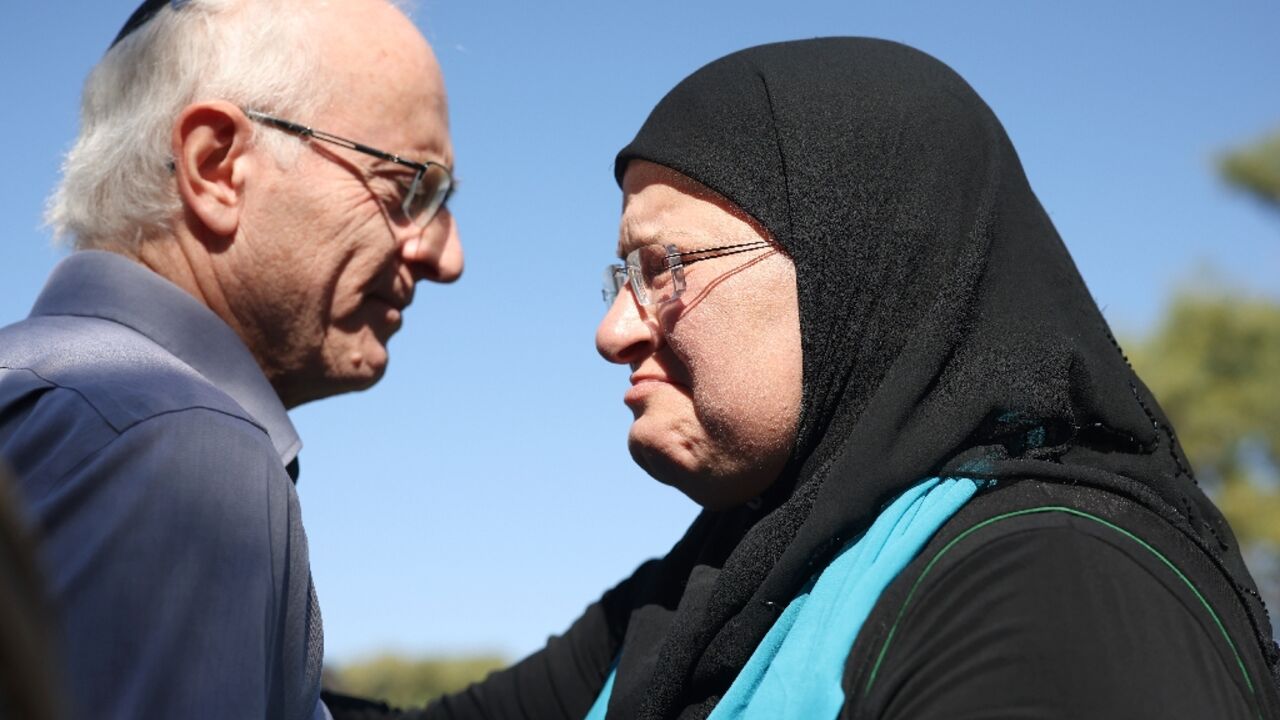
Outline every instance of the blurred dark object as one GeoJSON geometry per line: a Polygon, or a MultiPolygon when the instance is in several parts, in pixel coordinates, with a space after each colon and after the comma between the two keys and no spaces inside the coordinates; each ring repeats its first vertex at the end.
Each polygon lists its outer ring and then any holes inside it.
{"type": "Polygon", "coordinates": [[[422,711],[404,711],[391,707],[384,703],[327,691],[322,691],[322,699],[328,709],[335,720],[416,720],[422,717],[422,711]]]}
{"type": "Polygon", "coordinates": [[[54,643],[52,618],[36,566],[34,543],[23,522],[12,477],[8,469],[0,463],[0,718],[19,720],[53,720],[63,717],[54,668],[54,643]]]}
{"type": "Polygon", "coordinates": [[[1280,209],[1280,130],[1252,144],[1230,152],[1221,158],[1219,162],[1221,173],[1228,182],[1253,194],[1271,206],[1280,209]]]}

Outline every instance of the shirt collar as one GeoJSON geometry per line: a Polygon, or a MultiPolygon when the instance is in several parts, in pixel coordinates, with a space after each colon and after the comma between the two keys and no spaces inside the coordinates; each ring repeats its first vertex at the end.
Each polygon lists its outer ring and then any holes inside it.
{"type": "Polygon", "coordinates": [[[223,320],[189,294],[141,264],[116,253],[86,250],[74,252],[56,266],[32,309],[31,316],[62,315],[100,318],[120,323],[144,335],[193,368],[239,404],[267,432],[283,464],[292,462],[301,448],[301,441],[279,398],[242,340],[223,320]]]}

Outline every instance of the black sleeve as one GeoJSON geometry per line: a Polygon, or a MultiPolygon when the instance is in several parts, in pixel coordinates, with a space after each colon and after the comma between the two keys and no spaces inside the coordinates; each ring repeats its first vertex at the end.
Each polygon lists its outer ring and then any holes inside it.
{"type": "Polygon", "coordinates": [[[659,566],[658,561],[650,561],[588,608],[563,635],[551,637],[544,648],[508,668],[494,673],[460,692],[440,698],[423,709],[402,711],[388,707],[384,704],[326,693],[324,699],[335,720],[578,720],[586,715],[602,688],[620,646],[631,611],[650,593],[659,566]]]}
{"type": "Polygon", "coordinates": [[[322,698],[336,720],[582,720],[602,686],[612,660],[603,612],[598,603],[591,606],[563,636],[552,637],[544,648],[506,669],[496,672],[460,692],[440,698],[423,709],[403,710],[392,708],[383,703],[327,692],[322,698]]]}
{"type": "Polygon", "coordinates": [[[895,620],[875,652],[854,650],[845,677],[846,704],[841,718],[896,720],[1007,718],[1120,718],[1205,719],[1258,718],[1258,707],[1251,682],[1231,642],[1198,591],[1159,552],[1106,525],[1061,513],[1043,513],[1015,521],[980,540],[959,542],[914,582],[907,600],[887,614],[895,620]]]}
{"type": "Polygon", "coordinates": [[[44,580],[37,565],[38,549],[33,535],[28,528],[12,478],[4,462],[0,458],[0,667],[6,668],[0,675],[0,717],[18,717],[42,720],[64,717],[61,683],[56,673],[56,646],[55,623],[44,580]]]}
{"type": "Polygon", "coordinates": [[[493,673],[483,681],[453,695],[446,696],[430,704],[421,718],[428,720],[581,720],[587,713],[603,685],[617,647],[609,631],[605,612],[600,602],[591,606],[564,635],[552,637],[544,648],[509,668],[493,673]]]}

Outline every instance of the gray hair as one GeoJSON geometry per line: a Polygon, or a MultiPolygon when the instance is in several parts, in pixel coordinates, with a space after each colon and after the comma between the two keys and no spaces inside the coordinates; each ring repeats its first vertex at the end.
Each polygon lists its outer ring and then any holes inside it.
{"type": "MultiPolygon", "coordinates": [[[[308,118],[327,102],[318,48],[310,39],[312,22],[324,0],[191,0],[177,10],[168,6],[108,51],[86,80],[82,99],[80,135],[63,162],[63,179],[49,201],[45,217],[59,239],[74,238],[75,247],[135,250],[140,242],[173,233],[172,223],[182,208],[172,171],[171,132],[176,117],[189,103],[215,99],[287,117],[308,118]]],[[[256,128],[254,139],[283,165],[291,163],[301,145],[292,135],[256,128]]]]}

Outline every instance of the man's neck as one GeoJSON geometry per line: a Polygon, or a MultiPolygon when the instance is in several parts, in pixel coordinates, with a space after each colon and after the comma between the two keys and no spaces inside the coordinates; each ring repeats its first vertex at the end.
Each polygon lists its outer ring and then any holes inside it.
{"type": "Polygon", "coordinates": [[[141,241],[135,249],[112,249],[141,264],[182,289],[221,318],[244,340],[245,329],[232,311],[205,244],[188,233],[183,228],[172,236],[141,241]]]}

